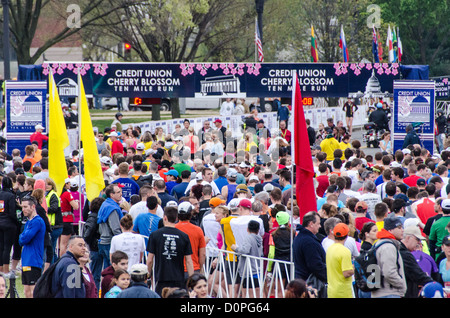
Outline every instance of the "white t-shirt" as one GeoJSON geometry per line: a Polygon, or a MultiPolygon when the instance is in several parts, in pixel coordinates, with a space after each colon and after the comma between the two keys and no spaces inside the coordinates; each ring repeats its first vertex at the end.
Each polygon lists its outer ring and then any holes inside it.
{"type": "Polygon", "coordinates": [[[244,215],[236,217],[230,220],[230,226],[232,231],[235,238],[236,243],[238,246],[241,245],[244,239],[245,235],[247,235],[248,224],[251,220],[255,220],[259,222],[260,224],[259,235],[263,236],[265,232],[264,229],[264,225],[262,220],[260,217],[253,215],[244,215]]]}
{"type": "Polygon", "coordinates": [[[130,232],[125,232],[120,234],[113,236],[111,241],[110,254],[114,253],[116,251],[120,251],[125,252],[128,256],[128,270],[130,270],[132,265],[136,264],[141,263],[141,253],[145,252],[146,248],[145,241],[144,237],[142,235],[130,232]]]}
{"type": "MultiPolygon", "coordinates": [[[[360,254],[358,250],[355,239],[352,237],[347,237],[346,242],[345,240],[344,246],[348,248],[351,252],[352,257],[354,258],[360,255],[360,254]]],[[[328,248],[328,247],[335,243],[336,242],[328,237],[327,237],[323,239],[321,244],[325,251],[326,252],[328,248]]]]}
{"type": "MultiPolygon", "coordinates": [[[[129,213],[132,217],[134,221],[138,215],[143,213],[147,213],[149,212],[148,210],[146,201],[140,201],[132,206],[130,209],[129,213]]],[[[159,204],[156,211],[156,215],[162,218],[164,214],[164,211],[160,205],[159,204]]]]}
{"type": "Polygon", "coordinates": [[[209,240],[206,247],[207,247],[206,251],[207,255],[207,257],[213,257],[217,256],[218,253],[215,249],[214,251],[207,249],[210,248],[217,249],[218,247],[218,242],[217,237],[220,230],[220,223],[216,221],[216,219],[214,213],[210,213],[203,217],[202,222],[202,226],[205,234],[206,235],[204,236],[209,238],[209,240]]]}

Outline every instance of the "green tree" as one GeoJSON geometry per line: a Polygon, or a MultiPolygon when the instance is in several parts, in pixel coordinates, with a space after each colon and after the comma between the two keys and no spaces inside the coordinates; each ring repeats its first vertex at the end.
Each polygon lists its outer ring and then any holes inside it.
{"type": "Polygon", "coordinates": [[[66,22],[66,19],[71,18],[71,13],[67,10],[69,6],[75,4],[71,0],[17,0],[9,2],[9,10],[11,39],[10,43],[17,55],[18,64],[34,64],[45,51],[51,47],[79,32],[87,26],[119,9],[127,6],[128,4],[124,2],[119,6],[107,6],[106,9],[98,10],[105,7],[106,0],[88,0],[78,1],[75,5],[74,14],[74,21],[70,21],[66,24],[60,22],[66,22]],[[38,21],[44,17],[54,21],[56,26],[63,26],[55,32],[51,34],[35,52],[31,54],[30,49],[38,27],[38,21]],[[77,12],[78,8],[80,20],[76,21],[77,12]]]}
{"type": "Polygon", "coordinates": [[[403,48],[403,54],[402,63],[407,64],[414,64],[429,65],[431,76],[448,74],[450,61],[449,57],[450,49],[449,37],[450,33],[450,26],[448,23],[448,17],[450,13],[449,0],[410,0],[406,1],[396,0],[379,0],[375,2],[380,6],[382,17],[384,24],[390,23],[391,28],[395,25],[399,30],[403,48]]]}

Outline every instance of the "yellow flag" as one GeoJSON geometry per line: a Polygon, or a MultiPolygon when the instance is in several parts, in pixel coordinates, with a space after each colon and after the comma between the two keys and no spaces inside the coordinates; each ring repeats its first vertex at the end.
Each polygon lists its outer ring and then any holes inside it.
{"type": "Polygon", "coordinates": [[[65,180],[68,176],[68,174],[65,156],[64,149],[70,145],[65,123],[61,103],[56,85],[55,84],[52,71],[50,71],[49,76],[49,134],[48,146],[50,158],[48,167],[49,173],[49,177],[55,182],[58,195],[60,195],[65,184],[65,180]]]}
{"type": "Polygon", "coordinates": [[[80,136],[82,144],[83,150],[84,175],[86,183],[86,195],[88,200],[92,202],[92,200],[99,196],[105,185],[103,174],[101,167],[100,160],[95,139],[92,123],[90,116],[89,109],[85,93],[83,82],[80,74],[78,74],[79,96],[78,95],[80,105],[79,110],[81,118],[80,136]]]}

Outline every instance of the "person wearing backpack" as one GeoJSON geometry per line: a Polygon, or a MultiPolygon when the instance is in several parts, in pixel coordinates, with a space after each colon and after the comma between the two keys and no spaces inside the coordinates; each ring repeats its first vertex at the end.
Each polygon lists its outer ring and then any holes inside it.
{"type": "Polygon", "coordinates": [[[371,296],[373,298],[401,298],[405,295],[407,287],[402,257],[399,251],[400,247],[400,240],[403,239],[403,226],[401,220],[396,217],[389,217],[384,220],[384,227],[377,234],[378,241],[373,245],[378,247],[376,251],[376,258],[380,271],[381,276],[380,288],[372,291],[371,296]]]}
{"type": "Polygon", "coordinates": [[[61,257],[54,270],[52,277],[52,282],[51,291],[54,296],[52,298],[86,298],[86,293],[85,286],[84,286],[82,273],[79,261],[79,259],[85,255],[86,251],[86,244],[83,238],[77,235],[73,235],[69,239],[67,250],[65,254],[61,257]]]}

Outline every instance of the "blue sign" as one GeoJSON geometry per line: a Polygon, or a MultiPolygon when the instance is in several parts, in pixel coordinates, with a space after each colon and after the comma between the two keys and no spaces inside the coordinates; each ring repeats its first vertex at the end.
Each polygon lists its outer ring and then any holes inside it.
{"type": "Polygon", "coordinates": [[[6,105],[5,120],[5,124],[7,144],[7,152],[11,152],[15,148],[19,149],[23,153],[26,146],[30,144],[30,135],[35,132],[35,126],[39,124],[46,128],[47,124],[47,82],[43,81],[6,81],[5,88],[5,101],[6,105]]]}
{"type": "Polygon", "coordinates": [[[359,93],[364,94],[370,85],[374,83],[381,94],[393,92],[393,81],[400,78],[400,68],[398,64],[378,63],[77,63],[43,63],[42,68],[44,78],[52,70],[61,98],[76,96],[77,88],[76,77],[79,72],[83,77],[86,94],[98,97],[133,97],[154,98],[187,97],[233,97],[291,97],[292,79],[294,72],[298,74],[303,96],[308,97],[347,97],[351,94],[359,93]]]}
{"type": "Polygon", "coordinates": [[[403,149],[403,144],[406,137],[406,126],[411,125],[415,128],[424,147],[432,154],[434,152],[435,112],[435,82],[431,80],[420,81],[400,80],[394,82],[394,97],[393,130],[393,144],[394,152],[399,149],[403,149]]]}

